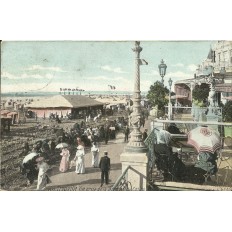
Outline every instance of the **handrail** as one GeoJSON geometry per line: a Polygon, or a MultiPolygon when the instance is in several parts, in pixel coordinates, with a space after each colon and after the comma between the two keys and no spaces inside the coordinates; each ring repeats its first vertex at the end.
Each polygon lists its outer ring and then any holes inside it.
{"type": "MultiPolygon", "coordinates": [[[[119,190],[122,189],[122,186],[119,186],[122,185],[122,181],[124,185],[125,183],[126,185],[125,181],[126,183],[125,177],[128,171],[131,167],[130,165],[128,166],[127,166],[125,170],[123,172],[118,178],[113,186],[112,185],[111,191],[119,190]]],[[[126,190],[128,190],[127,188],[126,190]]]]}
{"type": "Polygon", "coordinates": [[[154,122],[169,123],[187,124],[191,124],[206,125],[219,125],[228,126],[232,126],[232,123],[218,122],[209,121],[205,122],[195,121],[184,121],[172,120],[168,120],[154,119],[154,122]]]}

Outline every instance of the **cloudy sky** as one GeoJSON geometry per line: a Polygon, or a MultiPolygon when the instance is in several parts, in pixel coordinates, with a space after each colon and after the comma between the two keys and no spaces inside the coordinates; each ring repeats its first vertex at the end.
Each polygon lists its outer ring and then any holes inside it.
{"type": "MultiPolygon", "coordinates": [[[[135,46],[133,41],[121,42],[83,42],[77,41],[53,42],[3,42],[1,51],[2,55],[1,66],[1,89],[2,93],[11,92],[50,91],[58,91],[62,88],[80,88],[86,91],[109,91],[108,85],[112,85],[116,87],[116,91],[133,91],[134,75],[134,54],[131,48],[135,46]]],[[[181,79],[192,78],[197,66],[206,58],[211,45],[214,41],[163,42],[141,41],[140,46],[144,49],[141,53],[141,58],[146,60],[149,64],[141,66],[141,91],[148,91],[151,84],[161,79],[158,72],[158,66],[162,57],[167,65],[167,73],[165,77],[165,85],[167,85],[167,80],[171,77],[174,82],[181,79]]]]}

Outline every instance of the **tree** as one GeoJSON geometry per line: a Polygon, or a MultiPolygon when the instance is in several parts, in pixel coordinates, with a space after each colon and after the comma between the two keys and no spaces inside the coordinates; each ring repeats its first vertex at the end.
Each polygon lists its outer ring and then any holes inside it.
{"type": "Polygon", "coordinates": [[[207,85],[202,84],[202,87],[198,85],[194,88],[192,92],[192,96],[194,100],[194,102],[198,103],[196,104],[201,104],[206,101],[207,101],[207,99],[209,95],[209,86],[207,85]]]}
{"type": "Polygon", "coordinates": [[[169,93],[169,91],[166,86],[165,88],[163,85],[160,81],[156,81],[153,85],[150,86],[150,90],[148,91],[147,98],[152,106],[158,106],[158,110],[164,110],[166,104],[167,105],[168,103],[168,99],[166,97],[169,93]]]}
{"type": "Polygon", "coordinates": [[[223,121],[228,122],[232,122],[232,101],[227,101],[222,110],[223,121]]]}

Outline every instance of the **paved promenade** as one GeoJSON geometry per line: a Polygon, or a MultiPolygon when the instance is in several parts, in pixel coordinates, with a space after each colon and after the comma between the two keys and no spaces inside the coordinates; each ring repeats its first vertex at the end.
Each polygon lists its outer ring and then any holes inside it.
{"type": "MultiPolygon", "coordinates": [[[[121,167],[120,156],[124,149],[127,143],[124,142],[124,133],[118,133],[115,140],[110,140],[107,145],[100,143],[100,150],[99,161],[103,154],[104,151],[108,151],[108,156],[111,160],[111,167],[109,179],[109,185],[104,185],[100,188],[101,180],[101,172],[99,168],[93,168],[91,165],[92,156],[91,152],[89,148],[86,149],[85,162],[86,171],[85,174],[75,174],[75,166],[66,172],[62,174],[59,170],[59,162],[56,163],[48,173],[52,183],[48,184],[46,190],[59,191],[66,190],[66,191],[70,190],[85,191],[105,191],[110,190],[113,185],[121,174],[121,167]]],[[[145,124],[144,128],[141,128],[142,133],[146,127],[148,130],[150,121],[148,119],[145,124]]],[[[37,186],[32,186],[33,190],[37,186]]],[[[71,157],[72,160],[75,157],[71,157]]]]}

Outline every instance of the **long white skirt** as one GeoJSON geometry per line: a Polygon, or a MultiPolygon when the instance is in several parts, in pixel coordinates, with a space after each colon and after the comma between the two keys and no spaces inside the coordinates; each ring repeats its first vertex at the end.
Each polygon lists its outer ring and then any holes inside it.
{"type": "Polygon", "coordinates": [[[93,153],[92,151],[92,167],[98,167],[99,157],[99,153],[94,151],[93,153]]]}
{"type": "Polygon", "coordinates": [[[76,163],[76,171],[75,172],[79,174],[81,174],[85,173],[85,165],[84,158],[80,159],[82,160],[77,160],[76,163]]]}

